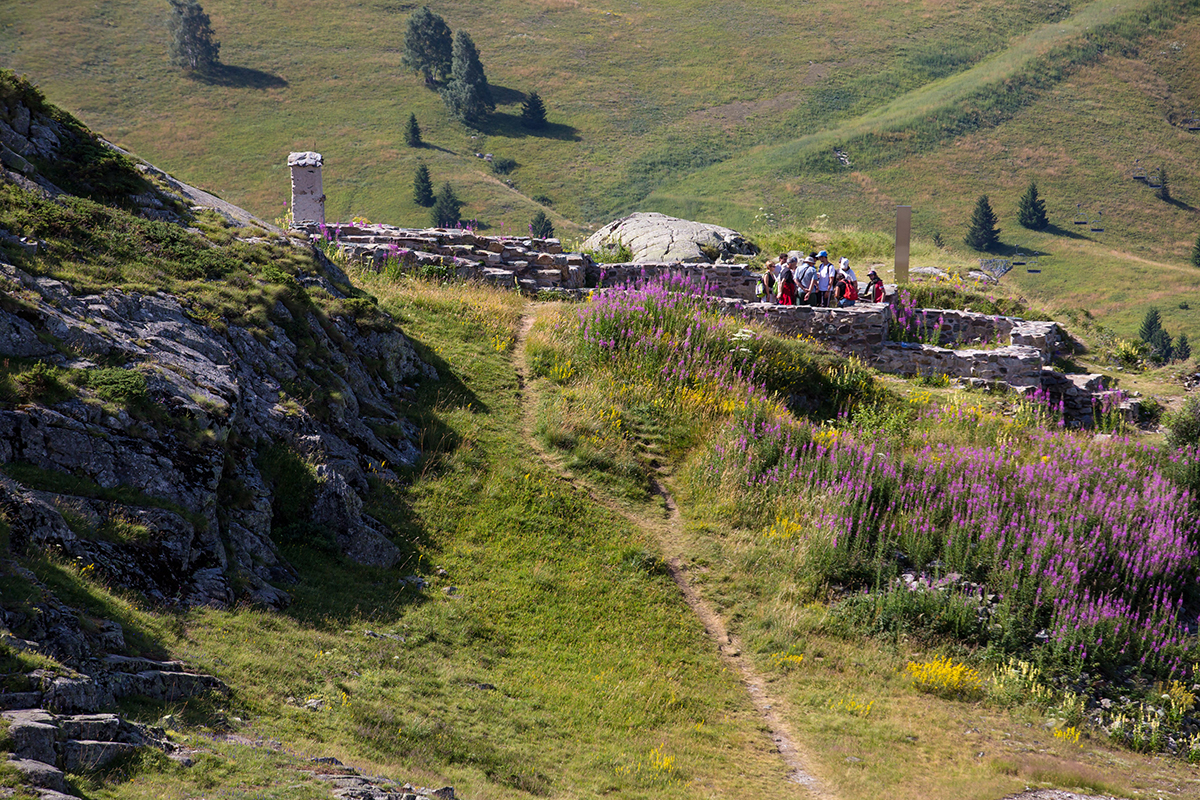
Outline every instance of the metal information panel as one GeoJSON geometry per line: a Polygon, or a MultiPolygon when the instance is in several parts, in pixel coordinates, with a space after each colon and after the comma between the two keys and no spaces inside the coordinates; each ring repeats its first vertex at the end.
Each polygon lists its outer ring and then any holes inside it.
{"type": "Polygon", "coordinates": [[[907,283],[909,279],[911,220],[912,206],[897,206],[896,217],[896,229],[894,279],[895,283],[907,283]]]}

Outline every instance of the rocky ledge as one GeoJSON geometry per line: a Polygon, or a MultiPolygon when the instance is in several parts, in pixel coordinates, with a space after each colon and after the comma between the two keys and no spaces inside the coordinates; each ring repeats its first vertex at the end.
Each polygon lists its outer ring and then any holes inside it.
{"type": "MultiPolygon", "coordinates": [[[[0,357],[16,357],[80,371],[120,369],[144,382],[147,413],[138,414],[84,390],[60,402],[0,407],[0,464],[20,466],[24,474],[67,477],[81,488],[66,490],[0,475],[0,512],[9,522],[15,552],[52,549],[92,567],[113,583],[135,589],[159,603],[224,606],[243,599],[279,608],[290,600],[275,584],[288,584],[296,576],[271,539],[274,493],[255,460],[264,445],[280,445],[316,469],[317,487],[309,518],[346,557],[364,564],[391,567],[401,555],[384,526],[364,513],[360,494],[368,489],[367,474],[396,477],[386,465],[408,465],[416,461],[415,428],[397,412],[397,400],[411,394],[411,383],[437,374],[418,358],[409,340],[396,329],[364,329],[345,318],[298,317],[278,303],[265,332],[231,326],[221,330],[194,318],[171,295],[111,292],[79,296],[65,283],[28,274],[10,264],[0,262],[0,357]],[[330,399],[316,408],[291,392],[310,370],[313,350],[325,354],[320,377],[330,399]],[[97,534],[115,528],[135,533],[121,538],[97,534]]],[[[326,273],[301,276],[302,281],[338,297],[348,280],[325,261],[326,273]]]]}

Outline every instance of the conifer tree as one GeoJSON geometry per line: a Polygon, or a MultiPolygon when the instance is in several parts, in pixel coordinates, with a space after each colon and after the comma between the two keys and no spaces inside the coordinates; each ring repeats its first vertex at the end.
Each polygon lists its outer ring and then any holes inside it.
{"type": "Polygon", "coordinates": [[[1185,333],[1181,333],[1177,339],[1174,348],[1174,354],[1176,359],[1180,361],[1188,361],[1191,357],[1190,344],[1185,333]]]}
{"type": "Polygon", "coordinates": [[[449,183],[445,182],[439,191],[431,212],[431,219],[433,227],[451,228],[459,224],[462,202],[458,199],[449,183]]]}
{"type": "Polygon", "coordinates": [[[460,30],[454,35],[453,54],[450,81],[441,92],[443,99],[451,113],[464,122],[477,122],[495,109],[495,103],[477,51],[469,34],[460,30]]]}
{"type": "Polygon", "coordinates": [[[1159,179],[1160,183],[1156,189],[1156,196],[1163,201],[1170,201],[1171,197],[1167,173],[1164,167],[1160,166],[1158,170],[1159,179]]]}
{"type": "Polygon", "coordinates": [[[1199,235],[1192,249],[1190,260],[1193,266],[1200,268],[1200,237],[1199,235]]]}
{"type": "Polygon", "coordinates": [[[1037,231],[1043,230],[1050,224],[1046,213],[1044,200],[1039,197],[1035,181],[1031,182],[1019,202],[1018,211],[1018,223],[1026,228],[1037,231]]]}
{"type": "Polygon", "coordinates": [[[212,41],[213,33],[208,15],[204,11],[197,0],[170,0],[172,12],[169,22],[171,34],[170,55],[172,63],[190,72],[204,73],[212,69],[218,62],[220,43],[212,41]]]}
{"type": "Polygon", "coordinates": [[[981,195],[978,200],[971,220],[969,228],[964,240],[967,245],[978,250],[986,250],[995,245],[999,239],[999,230],[996,226],[997,219],[990,205],[987,195],[981,195]]]}
{"type": "Polygon", "coordinates": [[[1160,328],[1154,335],[1150,343],[1154,356],[1163,362],[1169,362],[1173,355],[1173,346],[1172,339],[1165,329],[1160,328]]]}
{"type": "Polygon", "coordinates": [[[521,124],[528,129],[539,130],[545,128],[547,123],[545,106],[537,92],[533,90],[522,105],[521,116],[521,124]]]}
{"type": "Polygon", "coordinates": [[[421,131],[417,120],[414,113],[410,115],[406,128],[406,142],[409,147],[418,148],[423,146],[423,141],[421,135],[421,131]]]}
{"type": "Polygon", "coordinates": [[[1139,337],[1142,341],[1152,345],[1155,337],[1162,329],[1160,313],[1156,307],[1151,307],[1146,313],[1139,329],[1139,337]]]}
{"type": "Polygon", "coordinates": [[[442,17],[434,13],[425,5],[409,16],[406,30],[402,63],[406,66],[423,75],[427,86],[433,87],[451,71],[452,38],[450,29],[442,17]]]}
{"type": "Polygon", "coordinates": [[[530,226],[531,236],[539,238],[550,238],[554,236],[554,231],[552,223],[544,211],[539,210],[531,221],[530,226]]]}
{"type": "Polygon", "coordinates": [[[434,197],[430,175],[428,168],[425,164],[420,164],[416,172],[414,179],[414,192],[413,196],[414,202],[423,207],[430,207],[434,205],[434,197]]]}

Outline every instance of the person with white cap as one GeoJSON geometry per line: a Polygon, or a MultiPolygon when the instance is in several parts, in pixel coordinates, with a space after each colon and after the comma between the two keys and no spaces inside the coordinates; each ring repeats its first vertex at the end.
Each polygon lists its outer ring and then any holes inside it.
{"type": "Polygon", "coordinates": [[[857,283],[857,278],[856,274],[851,267],[849,259],[844,256],[839,259],[841,270],[846,276],[850,280],[857,283]]]}

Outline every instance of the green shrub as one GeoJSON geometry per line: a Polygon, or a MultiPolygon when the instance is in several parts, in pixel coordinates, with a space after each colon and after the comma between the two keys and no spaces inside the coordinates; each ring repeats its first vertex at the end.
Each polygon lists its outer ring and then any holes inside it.
{"type": "Polygon", "coordinates": [[[1194,446],[1200,444],[1200,396],[1193,395],[1185,403],[1181,410],[1171,416],[1166,441],[1172,448],[1180,448],[1194,446]]]}
{"type": "Polygon", "coordinates": [[[132,408],[140,406],[148,401],[146,377],[140,372],[122,368],[105,368],[107,369],[90,370],[85,373],[84,384],[105,401],[132,408]]]}
{"type": "Polygon", "coordinates": [[[492,173],[500,175],[507,175],[516,169],[518,165],[514,159],[505,157],[494,158],[491,163],[492,173]]]}
{"type": "Polygon", "coordinates": [[[16,373],[12,377],[18,388],[17,392],[20,398],[28,402],[37,402],[47,404],[53,404],[67,399],[73,395],[72,389],[61,381],[65,371],[39,360],[26,369],[16,373]]]}

